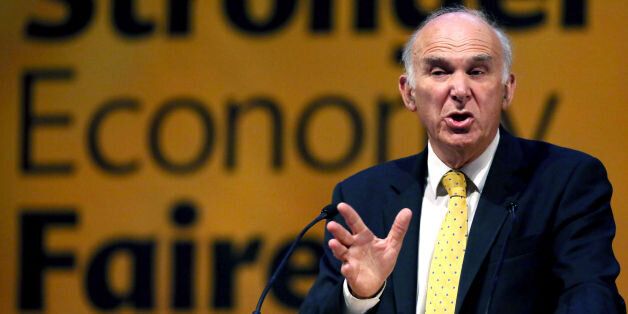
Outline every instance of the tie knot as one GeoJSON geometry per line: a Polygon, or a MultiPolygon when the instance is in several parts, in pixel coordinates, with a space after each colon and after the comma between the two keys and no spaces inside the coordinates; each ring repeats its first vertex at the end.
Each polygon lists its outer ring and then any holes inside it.
{"type": "Polygon", "coordinates": [[[451,170],[445,174],[442,179],[442,183],[449,196],[451,197],[453,196],[466,197],[466,182],[464,173],[455,170],[451,170]]]}

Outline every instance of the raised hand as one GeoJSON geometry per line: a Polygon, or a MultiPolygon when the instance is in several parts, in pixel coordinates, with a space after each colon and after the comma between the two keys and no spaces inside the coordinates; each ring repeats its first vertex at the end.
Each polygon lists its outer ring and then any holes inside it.
{"type": "Polygon", "coordinates": [[[409,209],[405,208],[398,213],[386,239],[377,238],[368,228],[354,209],[346,203],[339,203],[338,208],[339,212],[344,218],[351,233],[341,225],[333,221],[328,223],[327,229],[335,238],[328,241],[328,245],[336,258],[342,261],[341,272],[346,279],[353,295],[359,298],[368,298],[376,295],[383,285],[386,279],[391,273],[395,265],[403,240],[411,219],[412,213],[409,209]]]}

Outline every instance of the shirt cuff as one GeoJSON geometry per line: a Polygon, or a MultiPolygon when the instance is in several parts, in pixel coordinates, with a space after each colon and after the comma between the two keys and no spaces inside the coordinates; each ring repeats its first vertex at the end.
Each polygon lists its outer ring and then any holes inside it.
{"type": "Polygon", "coordinates": [[[343,291],[344,299],[348,314],[362,314],[366,312],[370,309],[374,307],[380,301],[380,297],[385,289],[386,283],[385,281],[383,286],[380,290],[373,298],[363,299],[359,299],[352,295],[349,289],[348,284],[345,278],[343,285],[343,291]]]}

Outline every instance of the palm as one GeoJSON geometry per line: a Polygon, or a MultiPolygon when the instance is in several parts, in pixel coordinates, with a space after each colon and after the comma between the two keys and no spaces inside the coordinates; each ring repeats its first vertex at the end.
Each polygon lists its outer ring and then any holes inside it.
{"type": "Polygon", "coordinates": [[[343,262],[341,272],[347,280],[349,286],[354,294],[359,297],[369,297],[377,293],[393,269],[406,231],[410,222],[411,212],[407,209],[402,210],[397,216],[389,234],[385,239],[377,238],[362,221],[359,216],[348,204],[340,203],[338,208],[353,234],[335,222],[329,222],[328,229],[335,238],[328,242],[335,257],[343,262]]]}

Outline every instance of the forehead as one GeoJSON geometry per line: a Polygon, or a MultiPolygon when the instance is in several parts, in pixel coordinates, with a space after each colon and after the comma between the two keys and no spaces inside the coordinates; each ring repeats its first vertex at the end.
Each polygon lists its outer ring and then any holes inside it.
{"type": "Polygon", "coordinates": [[[420,59],[433,56],[446,57],[462,57],[478,55],[487,55],[493,57],[498,60],[502,57],[501,44],[494,30],[487,24],[479,18],[467,13],[450,13],[439,17],[428,23],[419,33],[414,48],[414,55],[420,59]]]}

